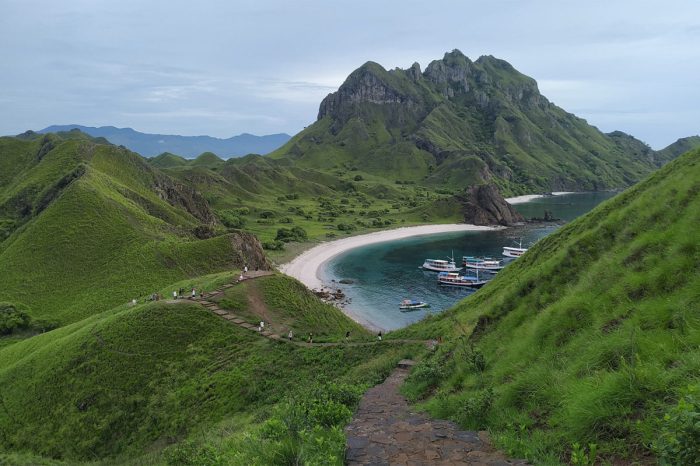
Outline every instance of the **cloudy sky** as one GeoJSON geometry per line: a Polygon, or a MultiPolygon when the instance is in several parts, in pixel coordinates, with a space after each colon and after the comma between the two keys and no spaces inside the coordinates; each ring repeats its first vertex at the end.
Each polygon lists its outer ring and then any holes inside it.
{"type": "Polygon", "coordinates": [[[13,134],[54,124],[112,125],[157,133],[227,137],[244,132],[263,134],[282,132],[293,134],[315,120],[321,98],[338,87],[351,71],[370,59],[388,68],[407,67],[417,60],[423,67],[456,47],[474,60],[485,53],[504,59],[538,81],[542,93],[559,106],[582,117],[604,131],[624,130],[658,149],[685,135],[700,134],[700,1],[520,0],[465,1],[299,0],[295,1],[143,0],[0,0],[0,134],[13,134]]]}

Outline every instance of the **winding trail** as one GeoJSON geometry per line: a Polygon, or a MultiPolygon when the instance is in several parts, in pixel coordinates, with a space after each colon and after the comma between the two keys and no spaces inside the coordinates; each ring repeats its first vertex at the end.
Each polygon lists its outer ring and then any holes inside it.
{"type": "MultiPolygon", "coordinates": [[[[226,320],[232,324],[248,330],[253,331],[263,337],[273,340],[304,347],[337,347],[341,346],[346,347],[361,346],[381,344],[413,344],[418,343],[423,344],[431,348],[437,343],[432,340],[390,339],[379,341],[349,342],[332,342],[310,343],[299,340],[291,340],[278,334],[273,333],[268,330],[259,331],[257,326],[247,322],[233,311],[220,308],[216,302],[210,301],[211,298],[221,295],[229,288],[230,288],[241,282],[237,280],[235,283],[228,283],[212,291],[204,293],[194,298],[188,298],[189,301],[195,301],[214,314],[226,320]]],[[[244,277],[244,281],[270,275],[274,272],[262,271],[253,271],[247,273],[244,277]]]]}
{"type": "Polygon", "coordinates": [[[399,392],[399,388],[409,373],[414,361],[404,360],[383,383],[368,390],[363,397],[351,423],[345,428],[346,440],[346,465],[486,465],[493,466],[528,465],[526,461],[509,459],[492,447],[486,432],[461,431],[457,425],[449,421],[432,419],[424,414],[412,412],[407,401],[399,392]]]}

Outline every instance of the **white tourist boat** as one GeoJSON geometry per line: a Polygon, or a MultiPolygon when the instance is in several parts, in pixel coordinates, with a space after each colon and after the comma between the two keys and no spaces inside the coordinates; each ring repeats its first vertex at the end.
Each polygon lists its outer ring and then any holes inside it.
{"type": "Polygon", "coordinates": [[[487,257],[483,257],[463,256],[463,266],[470,269],[492,271],[497,271],[501,269],[505,266],[501,260],[497,260],[487,257]]]}
{"type": "Polygon", "coordinates": [[[448,262],[448,260],[434,259],[426,259],[423,264],[422,268],[426,270],[441,272],[456,272],[462,269],[462,267],[456,265],[453,255],[448,262]]]}
{"type": "Polygon", "coordinates": [[[488,282],[488,280],[484,280],[479,278],[477,269],[477,276],[465,275],[461,275],[458,273],[444,272],[438,273],[438,284],[444,286],[462,287],[475,288],[479,288],[488,282]]]}
{"type": "Polygon", "coordinates": [[[399,308],[403,311],[413,310],[414,309],[427,308],[431,306],[428,303],[420,301],[405,299],[399,304],[399,308]]]}
{"type": "Polygon", "coordinates": [[[502,255],[506,257],[517,258],[523,255],[529,249],[525,248],[522,248],[522,239],[521,239],[518,247],[503,247],[502,255]]]}

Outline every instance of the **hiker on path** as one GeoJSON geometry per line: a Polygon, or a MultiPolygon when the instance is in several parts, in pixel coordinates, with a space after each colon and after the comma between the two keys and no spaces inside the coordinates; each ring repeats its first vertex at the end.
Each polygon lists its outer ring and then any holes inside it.
{"type": "Polygon", "coordinates": [[[173,291],[173,299],[177,300],[178,298],[178,296],[177,291],[173,291]]]}
{"type": "Polygon", "coordinates": [[[348,341],[350,336],[350,331],[347,331],[345,336],[345,340],[348,341]]]}
{"type": "Polygon", "coordinates": [[[248,272],[248,268],[247,263],[244,267],[243,274],[244,272],[244,274],[248,272]]]}
{"type": "Polygon", "coordinates": [[[378,334],[378,341],[382,341],[382,333],[381,330],[378,334]]]}
{"type": "Polygon", "coordinates": [[[196,297],[196,290],[194,287],[192,290],[192,299],[195,299],[196,297]]]}
{"type": "Polygon", "coordinates": [[[311,344],[313,343],[313,333],[310,333],[308,339],[308,343],[311,344]]]}
{"type": "Polygon", "coordinates": [[[258,331],[261,332],[264,330],[264,321],[260,321],[260,325],[259,326],[258,331]]]}
{"type": "Polygon", "coordinates": [[[293,338],[293,331],[290,329],[288,333],[288,339],[291,341],[293,338]]]}

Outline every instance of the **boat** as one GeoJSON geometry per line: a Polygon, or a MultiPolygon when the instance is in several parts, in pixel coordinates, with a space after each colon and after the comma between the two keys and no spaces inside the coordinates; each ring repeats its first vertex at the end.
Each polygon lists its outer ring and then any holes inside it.
{"type": "Polygon", "coordinates": [[[430,307],[430,305],[425,302],[406,299],[399,304],[399,308],[406,311],[410,310],[430,307]]]}
{"type": "Polygon", "coordinates": [[[479,270],[492,271],[497,271],[505,267],[502,261],[493,259],[488,257],[483,257],[463,256],[463,265],[467,268],[479,270]]]}
{"type": "Polygon", "coordinates": [[[462,269],[462,267],[457,266],[454,259],[453,255],[448,262],[448,260],[434,259],[426,259],[423,264],[422,268],[426,270],[441,272],[456,272],[462,269]]]}
{"type": "Polygon", "coordinates": [[[506,257],[517,258],[523,255],[529,249],[525,248],[522,248],[522,239],[521,239],[518,247],[503,247],[502,255],[506,257]]]}
{"type": "Polygon", "coordinates": [[[459,273],[445,272],[440,272],[437,279],[439,285],[446,286],[464,287],[475,288],[479,288],[489,281],[478,278],[478,269],[476,276],[466,275],[460,275],[459,273]]]}

